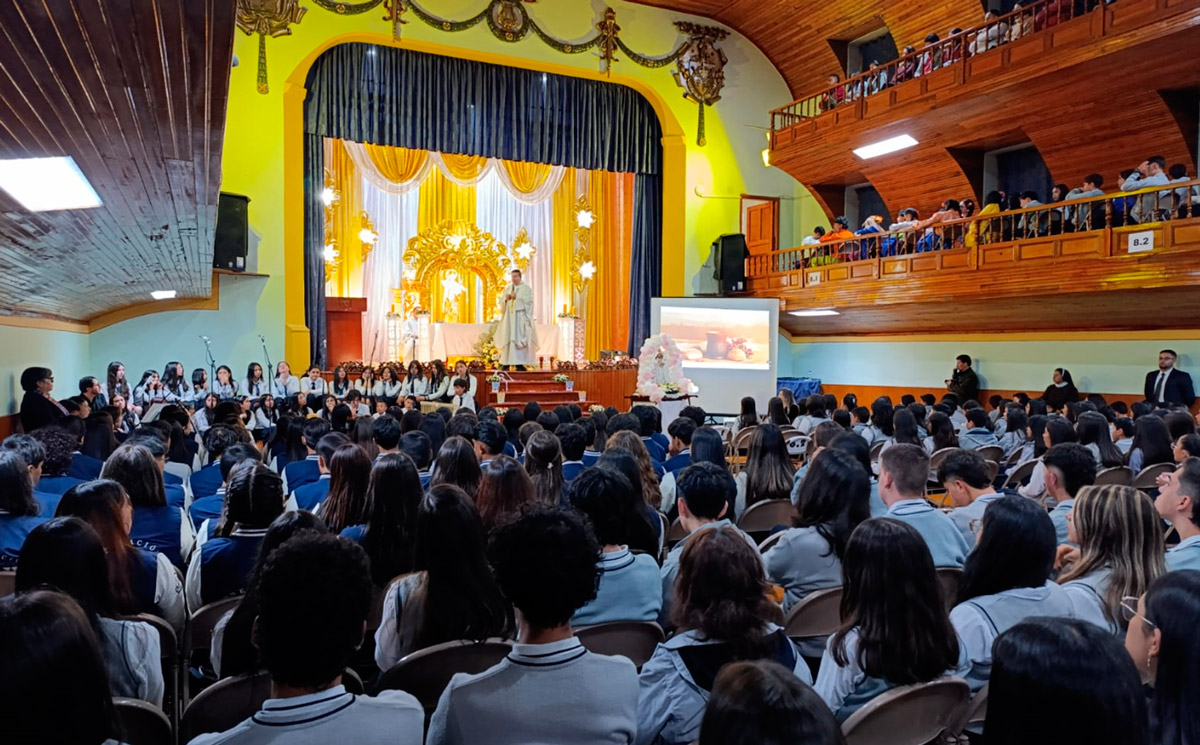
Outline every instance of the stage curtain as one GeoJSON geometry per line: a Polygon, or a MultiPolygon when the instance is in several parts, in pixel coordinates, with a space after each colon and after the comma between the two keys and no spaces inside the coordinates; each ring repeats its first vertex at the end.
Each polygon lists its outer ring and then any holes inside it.
{"type": "Polygon", "coordinates": [[[589,258],[598,268],[587,290],[585,321],[587,329],[584,351],[586,359],[597,360],[601,349],[623,349],[626,343],[624,338],[614,347],[612,343],[617,317],[623,315],[616,311],[628,303],[628,275],[620,273],[621,257],[620,205],[617,199],[617,186],[618,174],[594,170],[589,174],[588,201],[596,218],[591,231],[589,258]]]}
{"type": "Polygon", "coordinates": [[[553,167],[548,165],[524,162],[500,161],[501,166],[515,189],[524,194],[528,194],[534,191],[547,181],[551,173],[553,167]]]}
{"type": "Polygon", "coordinates": [[[634,184],[632,245],[631,258],[631,291],[629,299],[629,331],[628,352],[635,357],[650,334],[651,323],[650,312],[650,298],[661,295],[662,263],[662,176],[638,173],[635,178],[634,184]]]}
{"type": "MultiPolygon", "coordinates": [[[[633,217],[634,174],[619,174],[617,182],[620,224],[619,228],[621,237],[618,275],[620,282],[620,292],[613,308],[623,307],[619,304],[630,297],[631,289],[632,266],[631,262],[633,217]]],[[[629,313],[615,313],[615,321],[608,349],[622,349],[627,345],[629,334],[629,313]]]]}
{"type": "Polygon", "coordinates": [[[382,175],[390,181],[401,184],[411,181],[421,175],[429,161],[430,155],[428,151],[396,147],[389,147],[370,144],[365,144],[364,147],[372,162],[382,175]]]}
{"type": "Polygon", "coordinates": [[[554,323],[557,311],[555,307],[552,274],[553,246],[553,202],[548,199],[536,204],[527,204],[516,199],[501,177],[501,168],[490,171],[476,186],[477,209],[476,224],[480,229],[491,234],[498,240],[511,248],[515,248],[515,239],[522,227],[526,230],[530,243],[537,249],[525,272],[524,281],[529,284],[534,294],[534,315],[538,323],[554,323]]]}
{"type": "Polygon", "coordinates": [[[327,295],[335,297],[361,297],[363,292],[363,247],[358,235],[362,228],[361,181],[355,164],[340,140],[326,140],[326,167],[330,172],[339,200],[333,208],[333,224],[329,227],[338,255],[338,267],[327,289],[327,295]]]}
{"type": "Polygon", "coordinates": [[[575,168],[567,168],[560,186],[553,196],[553,242],[551,264],[552,270],[553,306],[554,316],[572,310],[573,294],[571,267],[575,242],[575,213],[577,173],[575,168]]]}
{"type": "Polygon", "coordinates": [[[415,190],[403,195],[397,195],[379,190],[364,178],[363,189],[363,205],[372,217],[380,238],[364,265],[363,290],[369,309],[363,315],[363,360],[376,362],[394,358],[389,343],[387,314],[390,310],[403,311],[402,303],[396,303],[393,290],[400,287],[403,269],[402,262],[409,241],[417,232],[419,195],[415,190]]]}
{"type": "Polygon", "coordinates": [[[483,174],[489,163],[486,157],[481,156],[440,153],[440,159],[448,177],[460,185],[475,185],[483,174]]]}
{"type": "MultiPolygon", "coordinates": [[[[310,333],[310,364],[324,367],[326,360],[326,305],[324,263],[324,205],[319,199],[324,186],[324,138],[320,135],[306,134],[304,141],[304,235],[305,321],[310,333]]],[[[294,369],[302,369],[306,366],[296,360],[290,360],[294,369]]]]}

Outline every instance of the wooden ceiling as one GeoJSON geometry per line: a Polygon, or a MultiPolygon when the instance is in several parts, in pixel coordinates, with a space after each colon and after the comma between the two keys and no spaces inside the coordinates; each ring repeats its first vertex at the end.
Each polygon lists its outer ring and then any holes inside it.
{"type": "Polygon", "coordinates": [[[180,297],[205,297],[211,293],[213,243],[234,29],[234,0],[0,0],[0,159],[71,155],[104,203],[97,209],[30,213],[0,190],[0,313],[84,321],[123,306],[150,301],[150,291],[175,289],[180,297]]]}
{"type": "Polygon", "coordinates": [[[638,3],[711,18],[736,30],[758,46],[781,73],[795,98],[815,92],[824,86],[829,74],[845,72],[831,42],[848,42],[885,27],[891,32],[898,50],[907,45],[919,46],[930,32],[944,38],[952,27],[966,28],[982,22],[983,13],[979,0],[844,0],[837,2],[817,2],[813,0],[631,0],[638,3]]]}

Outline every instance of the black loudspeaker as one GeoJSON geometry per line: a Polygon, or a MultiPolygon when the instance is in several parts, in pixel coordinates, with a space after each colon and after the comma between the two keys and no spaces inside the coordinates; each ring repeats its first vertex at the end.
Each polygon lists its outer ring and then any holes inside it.
{"type": "Polygon", "coordinates": [[[248,250],[248,196],[220,192],[219,197],[216,231],[215,236],[213,266],[218,268],[245,272],[248,250]]]}
{"type": "Polygon", "coordinates": [[[745,291],[746,286],[745,263],[748,253],[745,236],[739,233],[722,235],[712,244],[714,271],[714,278],[718,280],[720,293],[745,291]]]}

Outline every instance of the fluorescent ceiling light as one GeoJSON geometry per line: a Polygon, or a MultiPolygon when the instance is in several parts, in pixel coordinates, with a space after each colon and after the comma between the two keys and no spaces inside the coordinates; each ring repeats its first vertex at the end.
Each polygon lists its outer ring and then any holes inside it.
{"type": "Polygon", "coordinates": [[[835,316],[840,315],[840,312],[827,308],[822,309],[798,310],[787,311],[789,314],[798,317],[812,317],[835,316]]]}
{"type": "Polygon", "coordinates": [[[70,156],[57,157],[31,158],[0,160],[0,187],[10,195],[26,209],[32,212],[94,208],[102,205],[98,195],[70,156]]]}
{"type": "Polygon", "coordinates": [[[152,298],[156,300],[172,299],[176,297],[178,291],[172,290],[159,290],[157,291],[152,291],[151,294],[152,298]]]}
{"type": "Polygon", "coordinates": [[[863,159],[869,159],[917,145],[918,143],[913,137],[907,134],[903,134],[898,136],[890,138],[858,148],[853,150],[854,154],[863,159]]]}

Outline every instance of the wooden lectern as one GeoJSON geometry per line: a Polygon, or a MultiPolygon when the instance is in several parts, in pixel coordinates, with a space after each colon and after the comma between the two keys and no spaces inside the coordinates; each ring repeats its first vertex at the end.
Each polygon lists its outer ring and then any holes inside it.
{"type": "Polygon", "coordinates": [[[327,345],[327,358],[330,369],[343,361],[359,360],[363,358],[362,331],[362,315],[367,309],[367,302],[366,298],[341,297],[326,297],[327,345]]]}

